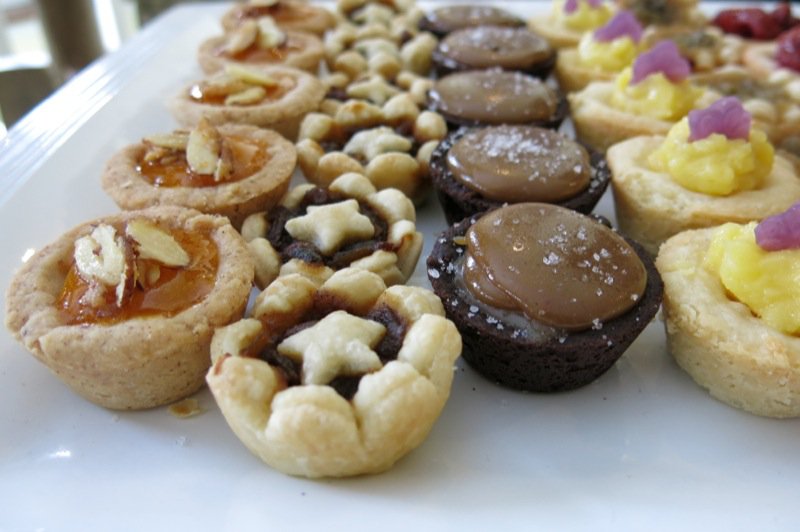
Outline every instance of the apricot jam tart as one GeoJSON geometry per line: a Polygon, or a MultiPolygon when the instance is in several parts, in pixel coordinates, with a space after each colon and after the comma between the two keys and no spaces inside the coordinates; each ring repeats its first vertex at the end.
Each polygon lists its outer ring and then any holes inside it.
{"type": "Polygon", "coordinates": [[[210,363],[209,348],[214,329],[241,318],[250,293],[253,276],[253,264],[245,243],[226,218],[177,207],[159,207],[145,210],[126,212],[82,224],[39,251],[20,268],[7,292],[6,325],[20,342],[73,390],[96,404],[115,409],[142,409],[169,403],[188,396],[202,386],[204,374],[210,363]]]}

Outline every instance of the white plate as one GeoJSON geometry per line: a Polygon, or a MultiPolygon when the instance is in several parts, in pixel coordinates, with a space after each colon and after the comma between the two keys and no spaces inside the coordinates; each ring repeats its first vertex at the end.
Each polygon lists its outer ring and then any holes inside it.
{"type": "MultiPolygon", "coordinates": [[[[245,449],[229,430],[207,390],[198,395],[206,414],[187,420],[176,419],[163,408],[133,413],[115,413],[95,406],[74,395],[5,332],[0,333],[0,530],[315,530],[340,529],[393,531],[413,528],[442,530],[531,529],[556,530],[799,529],[797,504],[800,482],[799,421],[766,420],[735,410],[712,399],[678,369],[666,352],[662,322],[653,322],[615,366],[599,380],[576,392],[550,395],[525,394],[501,389],[460,363],[449,403],[426,443],[383,475],[339,481],[309,481],[287,477],[268,468],[245,449]]],[[[219,31],[218,18],[225,6],[205,4],[174,9],[132,40],[123,50],[99,61],[15,127],[0,144],[0,296],[4,296],[12,274],[27,254],[82,221],[117,211],[97,182],[105,161],[119,148],[149,133],[174,128],[163,101],[200,73],[193,58],[199,41],[219,31]]],[[[427,253],[444,220],[434,200],[419,212],[427,253]]],[[[548,9],[547,4],[506,3],[513,10],[548,9]]],[[[422,260],[414,281],[427,285],[422,260]]],[[[608,196],[598,211],[612,214],[608,196]]]]}

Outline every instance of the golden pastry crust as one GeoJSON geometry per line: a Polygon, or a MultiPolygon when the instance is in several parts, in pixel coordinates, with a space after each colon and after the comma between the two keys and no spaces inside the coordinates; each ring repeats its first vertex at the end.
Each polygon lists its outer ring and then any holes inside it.
{"type": "Polygon", "coordinates": [[[171,100],[169,108],[174,118],[183,126],[195,126],[203,116],[213,124],[238,123],[273,129],[291,141],[296,138],[299,126],[305,115],[317,109],[324,97],[326,89],[317,78],[303,71],[288,67],[270,66],[257,69],[270,77],[290,79],[293,86],[278,99],[270,100],[254,105],[218,105],[199,102],[190,97],[190,90],[196,83],[186,87],[171,100]]]}
{"type": "Polygon", "coordinates": [[[686,230],[713,226],[728,222],[742,223],[761,219],[784,211],[800,199],[800,179],[796,165],[789,159],[777,152],[772,170],[759,189],[740,192],[729,196],[713,196],[687,190],[663,173],[651,171],[646,158],[663,142],[664,136],[634,138],[611,147],[607,153],[607,160],[612,172],[612,186],[616,216],[620,230],[655,255],[661,244],[671,236],[686,230]]]}
{"type": "MultiPolygon", "coordinates": [[[[292,13],[291,17],[278,14],[274,17],[277,25],[286,30],[307,32],[322,37],[327,30],[335,27],[336,21],[332,13],[323,7],[315,5],[305,1],[291,0],[280,0],[278,11],[292,13]]],[[[221,25],[226,32],[234,30],[245,19],[260,16],[258,13],[252,14],[253,7],[246,2],[236,4],[225,13],[221,20],[221,25]]],[[[270,15],[268,8],[265,14],[270,15]]]]}
{"type": "Polygon", "coordinates": [[[664,282],[664,298],[663,307],[669,351],[681,367],[701,386],[705,388],[716,398],[733,406],[758,415],[782,418],[800,416],[800,338],[784,334],[770,327],[753,315],[746,305],[728,298],[724,287],[717,276],[702,266],[703,259],[711,241],[713,228],[682,232],[669,240],[661,247],[656,263],[664,282]]]}
{"type": "MultiPolygon", "coordinates": [[[[563,49],[577,46],[584,33],[583,31],[575,30],[566,26],[561,18],[556,16],[552,12],[547,16],[538,16],[530,18],[527,23],[528,28],[548,41],[551,46],[559,50],[559,56],[563,49]]],[[[562,86],[562,88],[565,92],[570,90],[562,86]]]]}
{"type": "MultiPolygon", "coordinates": [[[[378,192],[366,177],[359,174],[349,173],[336,178],[328,188],[340,198],[339,202],[354,199],[367,205],[381,216],[388,225],[385,246],[351,262],[347,266],[360,268],[378,274],[387,285],[405,283],[413,273],[423,247],[423,236],[415,228],[416,213],[412,202],[397,189],[385,189],[378,192]]],[[[266,238],[268,230],[267,213],[256,213],[246,219],[241,232],[252,252],[256,267],[255,284],[263,289],[279,276],[300,271],[311,277],[326,279],[335,271],[323,264],[311,264],[295,259],[283,262],[279,254],[266,238]]],[[[294,188],[279,202],[281,207],[292,209],[298,206],[306,193],[316,188],[305,183],[294,188]]],[[[332,227],[337,225],[337,220],[320,220],[319,223],[332,227]]],[[[349,228],[344,225],[340,230],[347,232],[349,228]]]]}
{"type": "Polygon", "coordinates": [[[223,136],[240,137],[261,141],[266,145],[269,157],[266,163],[259,171],[244,179],[208,187],[157,187],[145,179],[137,169],[146,150],[145,143],[139,143],[126,147],[110,159],[101,177],[102,187],[121,209],[133,210],[160,205],[175,205],[194,209],[209,214],[218,214],[228,217],[235,227],[240,227],[246,217],[275,205],[287,190],[296,164],[296,152],[293,145],[276,132],[245,125],[229,124],[218,127],[223,136]]]}
{"type": "MultiPolygon", "coordinates": [[[[218,330],[212,345],[213,365],[206,376],[209,386],[229,425],[247,448],[271,466],[287,474],[308,477],[339,477],[382,472],[423,442],[449,396],[453,375],[453,364],[461,352],[461,339],[454,325],[445,316],[439,298],[423,288],[397,286],[387,289],[377,275],[362,270],[346,269],[340,271],[323,283],[297,274],[281,278],[258,297],[253,312],[254,316],[218,330]],[[289,328],[306,320],[305,314],[322,302],[331,310],[346,308],[326,315],[317,325],[335,315],[355,322],[375,309],[387,308],[405,321],[407,328],[396,358],[363,375],[353,398],[348,400],[326,384],[300,384],[287,387],[283,371],[246,352],[259,337],[283,338],[289,328]]],[[[360,334],[356,329],[344,328],[338,341],[346,342],[360,334]]],[[[363,320],[375,328],[378,322],[363,320]]]]}
{"type": "Polygon", "coordinates": [[[280,59],[265,61],[238,61],[225,54],[216,53],[227,43],[228,39],[225,35],[211,38],[203,42],[198,49],[197,59],[202,70],[207,74],[212,74],[224,68],[227,63],[237,63],[249,66],[284,66],[296,68],[315,74],[324,55],[324,49],[321,40],[315,35],[310,33],[291,31],[287,31],[285,35],[294,49],[281,54],[280,59]]]}
{"type": "Polygon", "coordinates": [[[559,51],[556,62],[555,69],[555,75],[562,90],[566,92],[571,92],[580,91],[593,81],[604,81],[611,82],[616,76],[618,72],[610,72],[585,66],[581,61],[577,48],[564,48],[559,51]]]}
{"type": "MultiPolygon", "coordinates": [[[[578,138],[598,151],[604,151],[614,144],[633,137],[648,135],[665,135],[674,124],[674,122],[631,113],[614,107],[610,103],[615,88],[613,82],[592,82],[581,91],[568,95],[573,121],[578,138]]],[[[696,102],[695,108],[704,108],[718,98],[717,94],[707,90],[696,102]]]]}
{"type": "Polygon", "coordinates": [[[189,395],[202,386],[204,375],[210,364],[209,348],[214,329],[242,317],[250,293],[253,274],[253,264],[245,243],[230,225],[227,219],[177,207],[158,207],[141,211],[129,211],[83,224],[69,231],[53,243],[43,248],[24,264],[13,279],[6,298],[6,325],[18,341],[78,394],[99,405],[114,409],[143,409],[173,402],[189,395]],[[98,223],[119,223],[142,218],[190,231],[208,231],[218,249],[219,263],[214,288],[202,301],[170,317],[154,316],[129,319],[115,324],[65,325],[56,304],[60,296],[76,239],[89,233],[98,223]]]}

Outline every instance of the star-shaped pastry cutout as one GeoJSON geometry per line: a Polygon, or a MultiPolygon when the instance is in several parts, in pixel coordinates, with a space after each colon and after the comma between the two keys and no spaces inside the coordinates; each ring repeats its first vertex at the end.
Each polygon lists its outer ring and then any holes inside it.
{"type": "Polygon", "coordinates": [[[340,375],[358,375],[380,369],[383,365],[373,349],[385,334],[385,327],[379,323],[354,316],[344,311],[337,311],[330,314],[312,326],[283,340],[277,347],[278,353],[297,360],[302,360],[302,383],[307,384],[327,384],[340,375]]]}
{"type": "Polygon", "coordinates": [[[402,91],[388,82],[380,75],[374,75],[367,79],[355,82],[347,88],[347,96],[354,98],[366,99],[378,105],[382,105],[388,100],[402,91]]]}
{"type": "Polygon", "coordinates": [[[345,244],[359,240],[371,238],[375,233],[375,229],[370,219],[359,212],[358,202],[354,199],[349,199],[341,202],[319,206],[308,206],[306,215],[290,219],[286,224],[286,230],[293,238],[313,243],[323,255],[330,255],[334,253],[345,244]]]}

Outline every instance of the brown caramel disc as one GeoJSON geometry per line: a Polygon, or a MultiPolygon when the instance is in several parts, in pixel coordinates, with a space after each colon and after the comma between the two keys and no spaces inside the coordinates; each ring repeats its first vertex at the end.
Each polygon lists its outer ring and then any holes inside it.
{"type": "Polygon", "coordinates": [[[631,246],[613,231],[592,219],[568,209],[547,204],[526,203],[500,208],[485,215],[468,230],[468,256],[476,263],[474,268],[465,268],[465,283],[476,297],[491,305],[503,308],[515,307],[531,319],[565,330],[582,330],[601,327],[604,321],[619,316],[633,307],[644,292],[647,279],[645,267],[631,246]],[[498,302],[498,295],[502,292],[507,296],[498,302]]]}
{"type": "Polygon", "coordinates": [[[526,69],[549,59],[554,51],[544,39],[524,28],[513,28],[494,26],[480,26],[456,31],[450,34],[441,42],[440,50],[443,55],[463,65],[478,69],[497,67],[505,69],[526,69]]]}
{"type": "Polygon", "coordinates": [[[430,92],[430,98],[436,102],[437,110],[445,114],[462,119],[491,124],[501,124],[505,123],[518,124],[549,121],[556,115],[559,99],[555,91],[536,78],[515,72],[489,70],[461,72],[448,75],[435,82],[430,92]]]}
{"type": "Polygon", "coordinates": [[[454,144],[447,154],[447,165],[456,180],[490,200],[516,203],[528,201],[559,202],[574,196],[589,186],[591,178],[591,168],[589,154],[581,145],[551,130],[529,126],[503,125],[469,131],[454,144]]]}
{"type": "Polygon", "coordinates": [[[522,26],[522,21],[511,13],[502,9],[488,6],[463,5],[442,7],[432,11],[429,16],[430,24],[435,27],[437,31],[445,33],[464,28],[483,25],[506,26],[522,26]]]}

